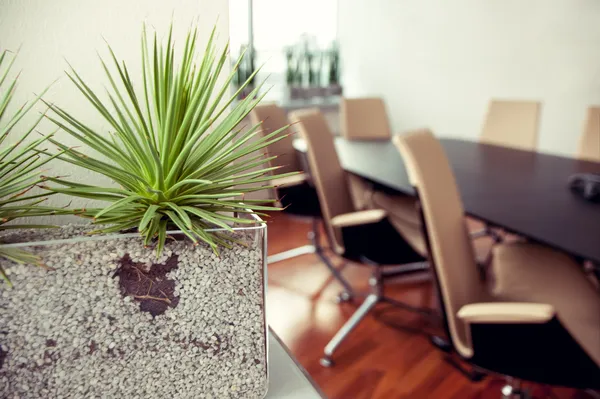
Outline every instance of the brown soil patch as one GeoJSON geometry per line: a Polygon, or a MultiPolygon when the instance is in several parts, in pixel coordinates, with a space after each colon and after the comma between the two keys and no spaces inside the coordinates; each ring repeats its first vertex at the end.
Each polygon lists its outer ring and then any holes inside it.
{"type": "Polygon", "coordinates": [[[170,307],[175,308],[178,304],[179,298],[174,295],[175,281],[167,278],[166,274],[178,267],[178,256],[174,255],[167,259],[166,263],[158,264],[152,264],[149,270],[146,270],[145,264],[137,263],[133,262],[127,253],[119,262],[120,266],[115,273],[115,276],[119,276],[119,283],[123,296],[130,296],[136,301],[140,303],[140,310],[150,313],[155,317],[164,313],[170,307]]]}
{"type": "Polygon", "coordinates": [[[8,354],[8,352],[3,351],[1,347],[0,350],[0,369],[2,369],[4,362],[5,359],[8,354]]]}

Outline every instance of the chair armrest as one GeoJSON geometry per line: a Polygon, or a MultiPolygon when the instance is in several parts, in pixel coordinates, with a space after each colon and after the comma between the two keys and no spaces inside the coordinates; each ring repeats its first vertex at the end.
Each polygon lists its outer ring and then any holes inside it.
{"type": "Polygon", "coordinates": [[[465,305],[458,311],[457,316],[462,320],[471,324],[479,324],[484,323],[488,324],[499,323],[534,323],[539,324],[549,322],[555,315],[555,310],[550,304],[506,302],[504,303],[480,303],[465,305]]]}
{"type": "Polygon", "coordinates": [[[387,216],[387,214],[384,210],[378,209],[373,209],[369,210],[360,211],[338,215],[331,219],[331,224],[335,227],[341,228],[368,224],[375,223],[379,222],[387,216]]]}
{"type": "Polygon", "coordinates": [[[301,184],[306,181],[307,177],[305,173],[300,173],[295,175],[279,178],[275,177],[269,181],[270,185],[280,187],[293,186],[301,184]]]}

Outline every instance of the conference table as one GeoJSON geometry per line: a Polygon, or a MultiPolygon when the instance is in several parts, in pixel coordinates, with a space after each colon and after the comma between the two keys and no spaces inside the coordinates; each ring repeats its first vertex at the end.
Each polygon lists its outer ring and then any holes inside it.
{"type": "MultiPolygon", "coordinates": [[[[448,157],[455,175],[466,213],[491,225],[566,252],[585,260],[600,264],[600,204],[587,201],[574,194],[568,187],[568,178],[575,173],[600,173],[600,163],[592,162],[457,139],[441,138],[441,143],[448,157]]],[[[335,137],[335,146],[342,166],[346,171],[366,179],[387,190],[414,196],[415,192],[409,181],[402,158],[391,141],[348,141],[341,137],[335,137]]],[[[301,155],[307,152],[306,144],[302,138],[295,138],[294,147],[301,155]]]]}

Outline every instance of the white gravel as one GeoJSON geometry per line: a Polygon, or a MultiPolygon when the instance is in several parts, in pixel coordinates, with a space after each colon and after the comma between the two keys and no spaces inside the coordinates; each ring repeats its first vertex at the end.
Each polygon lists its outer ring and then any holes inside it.
{"type": "MultiPolygon", "coordinates": [[[[170,241],[162,257],[156,261],[154,249],[144,249],[139,237],[61,244],[35,248],[54,271],[2,261],[15,287],[8,290],[5,284],[0,287],[0,348],[4,358],[0,370],[0,398],[262,398],[267,390],[262,257],[262,243],[257,242],[249,247],[236,244],[232,250],[222,249],[219,258],[205,245],[195,247],[186,241],[170,241]],[[177,306],[156,317],[141,311],[139,302],[121,294],[118,277],[112,277],[126,253],[137,263],[163,263],[172,256],[178,256],[178,268],[168,273],[167,278],[175,280],[175,294],[179,299],[177,306]]],[[[67,226],[62,229],[39,232],[21,232],[20,238],[43,240],[75,236],[87,228],[67,226]]]]}

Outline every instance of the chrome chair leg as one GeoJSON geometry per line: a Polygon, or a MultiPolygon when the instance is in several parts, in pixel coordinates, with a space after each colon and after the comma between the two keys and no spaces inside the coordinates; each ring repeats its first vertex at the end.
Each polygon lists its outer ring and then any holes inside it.
{"type": "Polygon", "coordinates": [[[278,262],[307,254],[311,254],[321,252],[324,250],[320,247],[319,238],[319,222],[316,218],[312,218],[312,229],[308,232],[307,236],[310,244],[295,248],[282,252],[272,255],[267,258],[267,263],[269,264],[278,262]]]}
{"type": "Polygon", "coordinates": [[[319,218],[312,218],[312,228],[307,235],[310,244],[300,247],[292,249],[272,255],[267,258],[267,264],[271,264],[307,254],[316,254],[329,270],[334,277],[344,288],[344,289],[338,296],[336,300],[339,303],[348,302],[352,300],[355,296],[353,289],[347,280],[342,275],[338,269],[334,266],[325,254],[325,249],[320,245],[319,218]]]}
{"type": "Polygon", "coordinates": [[[352,287],[347,280],[343,277],[341,273],[331,262],[324,252],[324,248],[320,244],[320,233],[317,218],[313,219],[313,228],[310,234],[313,234],[309,238],[316,249],[315,253],[321,260],[329,270],[334,277],[345,289],[337,296],[336,303],[351,302],[355,295],[352,287]]]}
{"type": "Polygon", "coordinates": [[[295,248],[282,252],[269,256],[267,259],[268,264],[274,263],[293,258],[299,256],[307,254],[312,254],[318,251],[317,250],[314,245],[311,244],[295,248]]]}
{"type": "Polygon", "coordinates": [[[334,277],[345,289],[340,293],[336,299],[336,303],[350,302],[355,296],[354,291],[352,287],[348,281],[344,278],[339,270],[333,265],[328,257],[326,257],[323,251],[317,251],[316,254],[326,266],[334,277]]]}
{"type": "Polygon", "coordinates": [[[386,302],[404,309],[411,311],[418,312],[427,316],[434,316],[434,311],[430,309],[425,309],[417,308],[401,302],[389,298],[384,295],[384,288],[383,284],[384,280],[382,267],[372,264],[372,275],[369,280],[372,290],[371,294],[367,295],[364,301],[345,324],[340,329],[326,346],[324,350],[324,356],[320,359],[320,364],[325,367],[330,367],[334,365],[332,357],[334,352],[353,330],[378,303],[382,302],[386,302]]]}
{"type": "Polygon", "coordinates": [[[320,364],[325,367],[329,367],[333,365],[332,354],[350,333],[364,318],[373,308],[379,301],[379,297],[375,294],[369,294],[358,309],[336,334],[326,346],[324,352],[324,357],[320,360],[320,364]]]}

